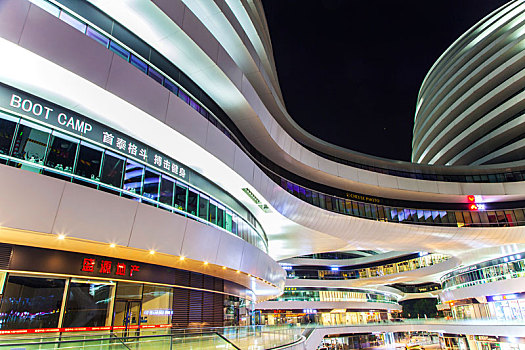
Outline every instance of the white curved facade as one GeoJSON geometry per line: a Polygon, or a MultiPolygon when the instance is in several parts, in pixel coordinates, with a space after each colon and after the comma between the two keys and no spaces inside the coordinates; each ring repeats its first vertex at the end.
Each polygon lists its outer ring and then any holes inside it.
{"type": "Polygon", "coordinates": [[[434,65],[423,82],[418,97],[414,128],[412,159],[416,163],[442,165],[473,165],[511,163],[523,160],[521,154],[523,146],[524,95],[522,91],[524,77],[525,57],[523,51],[524,44],[525,6],[522,1],[512,1],[483,19],[450,46],[434,65]]]}

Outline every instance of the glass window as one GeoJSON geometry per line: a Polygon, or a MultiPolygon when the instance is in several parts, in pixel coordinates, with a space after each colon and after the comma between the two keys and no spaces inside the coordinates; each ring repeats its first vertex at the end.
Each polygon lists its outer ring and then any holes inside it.
{"type": "Polygon", "coordinates": [[[173,294],[173,289],[169,287],[156,286],[150,285],[144,285],[143,291],[142,308],[142,316],[141,325],[148,324],[146,325],[171,324],[173,294]]]}
{"type": "Polygon", "coordinates": [[[198,111],[199,111],[200,107],[193,99],[190,99],[190,103],[189,103],[192,108],[198,111]]]}
{"type": "Polygon", "coordinates": [[[104,183],[120,188],[121,186],[123,170],[125,159],[118,155],[107,150],[104,155],[103,163],[102,167],[101,180],[104,183]]]}
{"type": "Polygon", "coordinates": [[[80,144],[79,153],[75,171],[75,174],[80,176],[94,180],[99,180],[101,163],[103,150],[95,146],[88,144],[81,140],[80,144]]]}
{"type": "Polygon", "coordinates": [[[148,75],[152,78],[157,82],[162,85],[163,83],[164,77],[158,72],[154,69],[150,67],[149,68],[148,75]]]}
{"type": "Polygon", "coordinates": [[[77,281],[73,280],[69,285],[68,297],[64,314],[63,327],[93,327],[110,326],[111,317],[109,311],[111,303],[112,289],[115,284],[103,283],[87,283],[87,281],[77,281]]]}
{"type": "Polygon", "coordinates": [[[79,20],[75,18],[63,11],[60,12],[59,18],[66,23],[83,33],[87,32],[86,31],[87,25],[83,23],[79,20]]]}
{"type": "Polygon", "coordinates": [[[228,210],[226,213],[225,227],[224,227],[227,231],[232,232],[232,212],[228,210]]]}
{"type": "Polygon", "coordinates": [[[116,299],[124,299],[128,300],[135,299],[142,299],[143,284],[139,283],[118,282],[116,292],[116,299]]]}
{"type": "Polygon", "coordinates": [[[312,191],[312,203],[313,205],[318,207],[320,206],[319,201],[318,193],[314,191],[312,191]]]}
{"type": "Polygon", "coordinates": [[[48,141],[51,130],[26,121],[22,120],[18,129],[12,154],[14,157],[30,161],[36,163],[43,164],[43,162],[48,141]]]}
{"type": "Polygon", "coordinates": [[[188,95],[186,93],[179,89],[178,96],[184,101],[188,104],[189,104],[190,99],[188,95]]]}
{"type": "Polygon", "coordinates": [[[123,189],[127,190],[138,195],[142,194],[142,184],[143,178],[145,171],[144,166],[140,164],[129,159],[126,160],[124,178],[124,182],[123,189]]]}
{"type": "Polygon", "coordinates": [[[159,201],[164,204],[171,206],[173,205],[174,186],[175,182],[173,179],[168,177],[164,175],[163,174],[161,178],[160,191],[160,196],[159,201]]]}
{"type": "Polygon", "coordinates": [[[198,192],[190,188],[188,192],[187,208],[187,212],[193,215],[197,215],[198,196],[198,192]]]}
{"type": "Polygon", "coordinates": [[[214,224],[218,223],[217,222],[217,205],[214,201],[210,201],[209,212],[209,221],[214,224]]]}
{"type": "Polygon", "coordinates": [[[209,197],[202,194],[201,194],[199,198],[199,218],[208,221],[208,211],[209,201],[209,197]]]}
{"type": "Polygon", "coordinates": [[[100,33],[94,29],[90,27],[88,27],[86,31],[87,36],[88,36],[101,44],[107,48],[108,48],[110,40],[104,35],[100,33]]]}
{"type": "Polygon", "coordinates": [[[164,81],[163,85],[170,91],[176,95],[177,95],[179,90],[177,86],[172,82],[166,78],[164,81]]]}
{"type": "Polygon", "coordinates": [[[53,131],[51,137],[50,146],[48,149],[48,153],[45,164],[48,167],[63,171],[72,173],[75,160],[78,143],[79,141],[63,134],[53,131]]]}
{"type": "Polygon", "coordinates": [[[160,173],[152,170],[146,167],[145,172],[143,187],[143,196],[144,196],[152,200],[157,201],[159,197],[159,195],[160,173]]]}
{"type": "Polygon", "coordinates": [[[224,220],[225,210],[223,207],[219,206],[217,208],[217,225],[222,228],[224,228],[224,220]]]}
{"type": "Polygon", "coordinates": [[[179,208],[177,209],[185,211],[187,210],[186,206],[187,188],[187,187],[177,182],[175,192],[174,203],[174,207],[179,208]]]}
{"type": "Polygon", "coordinates": [[[137,68],[143,72],[147,74],[148,69],[148,65],[139,58],[136,56],[132,54],[130,59],[130,63],[137,68]]]}
{"type": "Polygon", "coordinates": [[[5,287],[0,308],[0,329],[25,329],[48,328],[57,327],[64,291],[65,283],[65,279],[43,278],[19,276],[10,275],[5,287]]]}
{"type": "Polygon", "coordinates": [[[127,61],[129,61],[130,55],[129,51],[128,51],[113,41],[111,41],[109,47],[109,49],[119,56],[127,61]]]}
{"type": "Polygon", "coordinates": [[[237,215],[233,215],[232,218],[232,233],[237,234],[238,232],[238,223],[239,219],[237,215]]]}
{"type": "Polygon", "coordinates": [[[8,116],[3,115],[2,116],[0,112],[1,119],[0,120],[0,154],[9,154],[17,122],[15,118],[12,118],[8,116]],[[10,118],[8,119],[2,119],[4,118],[10,118]]]}

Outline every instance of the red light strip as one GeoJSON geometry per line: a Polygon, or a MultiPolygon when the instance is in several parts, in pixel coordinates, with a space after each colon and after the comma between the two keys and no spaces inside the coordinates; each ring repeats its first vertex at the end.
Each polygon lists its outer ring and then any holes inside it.
{"type": "MultiPolygon", "coordinates": [[[[50,333],[67,332],[97,331],[123,330],[127,328],[124,326],[117,326],[113,327],[109,326],[104,326],[102,327],[83,327],[61,328],[51,328],[29,329],[3,330],[0,331],[0,335],[26,334],[50,333]]],[[[158,325],[146,325],[140,326],[140,329],[165,328],[170,328],[173,326],[170,324],[162,324],[158,325]]],[[[139,329],[138,325],[127,326],[128,329],[139,329]]]]}

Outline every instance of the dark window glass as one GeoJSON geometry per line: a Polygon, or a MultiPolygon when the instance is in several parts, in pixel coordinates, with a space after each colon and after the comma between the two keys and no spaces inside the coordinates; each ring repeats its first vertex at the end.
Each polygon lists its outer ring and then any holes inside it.
{"type": "Polygon", "coordinates": [[[129,61],[130,55],[130,53],[125,49],[120,46],[113,41],[111,41],[109,47],[111,51],[112,51],[119,56],[127,61],[129,61]]]}
{"type": "Polygon", "coordinates": [[[305,189],[305,198],[307,203],[312,204],[312,191],[307,189],[305,189]]]}
{"type": "Polygon", "coordinates": [[[224,228],[224,218],[225,212],[224,208],[218,207],[217,208],[217,225],[221,227],[222,228],[224,228]]]}
{"type": "Polygon", "coordinates": [[[152,200],[157,201],[159,197],[159,192],[160,174],[148,168],[146,168],[145,172],[143,188],[143,195],[148,198],[152,200]]]}
{"type": "Polygon", "coordinates": [[[111,285],[91,283],[82,283],[70,282],[69,289],[63,322],[63,327],[92,327],[109,326],[106,322],[110,319],[108,316],[111,298],[111,285]]]}
{"type": "Polygon", "coordinates": [[[174,207],[179,208],[177,209],[185,211],[187,210],[186,206],[187,188],[188,187],[183,186],[178,183],[177,182],[174,200],[174,207]]]}
{"type": "Polygon", "coordinates": [[[207,196],[201,195],[200,194],[199,201],[199,218],[206,220],[208,220],[208,212],[209,200],[207,196]]]}
{"type": "Polygon", "coordinates": [[[164,77],[158,72],[152,68],[150,66],[148,73],[148,75],[160,84],[163,84],[164,77]]]}
{"type": "Polygon", "coordinates": [[[0,329],[26,329],[49,328],[57,327],[64,291],[65,283],[64,279],[43,278],[14,276],[10,275],[8,278],[4,291],[0,308],[0,329]]]}
{"type": "Polygon", "coordinates": [[[117,155],[111,152],[106,151],[104,155],[103,166],[102,164],[101,182],[120,188],[121,186],[123,169],[124,165],[124,158],[117,155]]]}
{"type": "Polygon", "coordinates": [[[48,167],[67,172],[73,172],[73,167],[75,159],[78,144],[78,140],[69,137],[56,132],[51,135],[50,147],[48,149],[48,153],[45,164],[48,167]]]}
{"type": "Polygon", "coordinates": [[[199,111],[200,107],[193,99],[190,99],[189,103],[191,107],[197,111],[199,111]]]}
{"type": "Polygon", "coordinates": [[[312,204],[315,206],[319,207],[319,200],[318,193],[314,191],[312,191],[312,204]]]}
{"type": "Polygon", "coordinates": [[[133,193],[140,195],[142,194],[142,183],[145,170],[144,171],[144,166],[140,164],[129,159],[126,160],[124,179],[124,184],[123,189],[127,190],[133,193]]]}
{"type": "Polygon", "coordinates": [[[209,221],[214,224],[218,223],[217,222],[217,204],[212,201],[211,200],[209,207],[209,221]]]}
{"type": "Polygon", "coordinates": [[[145,73],[147,73],[148,67],[149,66],[145,63],[139,58],[132,54],[130,59],[130,63],[134,66],[140,70],[145,73]]]}
{"type": "Polygon", "coordinates": [[[99,180],[100,169],[102,157],[102,149],[85,143],[81,140],[78,158],[75,171],[75,174],[83,177],[95,180],[99,180]]]}
{"type": "Polygon", "coordinates": [[[188,95],[186,93],[179,89],[178,96],[184,101],[188,104],[189,104],[190,99],[188,95]]]}
{"type": "Polygon", "coordinates": [[[46,148],[51,130],[46,128],[40,127],[32,123],[22,121],[19,126],[14,145],[12,155],[17,158],[27,160],[39,164],[43,164],[46,148]]]}
{"type": "Polygon", "coordinates": [[[0,119],[0,154],[9,154],[16,126],[16,122],[10,120],[0,119]]]}
{"type": "Polygon", "coordinates": [[[321,193],[318,193],[319,199],[319,206],[324,209],[326,209],[325,199],[325,195],[321,193]]]}
{"type": "Polygon", "coordinates": [[[331,196],[327,195],[324,196],[325,200],[325,208],[330,211],[334,210],[333,209],[332,204],[332,200],[331,196]]]}
{"type": "Polygon", "coordinates": [[[365,208],[364,204],[358,202],[359,216],[364,217],[366,217],[365,208]]]}
{"type": "Polygon", "coordinates": [[[371,210],[370,205],[365,203],[364,205],[365,209],[365,213],[367,218],[371,218],[372,217],[372,213],[371,210]]]}
{"type": "Polygon", "coordinates": [[[353,201],[352,202],[352,215],[357,216],[361,215],[359,213],[358,203],[353,201]]]}
{"type": "Polygon", "coordinates": [[[167,79],[164,79],[164,83],[163,85],[169,90],[176,95],[177,95],[179,90],[177,86],[173,83],[167,79]]]}
{"type": "Polygon", "coordinates": [[[174,180],[164,175],[162,175],[161,179],[160,192],[160,196],[159,200],[160,202],[171,206],[173,205],[174,185],[174,180]]]}
{"type": "Polygon", "coordinates": [[[86,33],[87,35],[107,48],[108,48],[110,40],[105,36],[94,29],[90,27],[88,27],[86,33]]]}
{"type": "Polygon", "coordinates": [[[187,212],[193,215],[197,215],[198,194],[197,192],[191,189],[189,189],[188,193],[187,208],[187,212]]]}

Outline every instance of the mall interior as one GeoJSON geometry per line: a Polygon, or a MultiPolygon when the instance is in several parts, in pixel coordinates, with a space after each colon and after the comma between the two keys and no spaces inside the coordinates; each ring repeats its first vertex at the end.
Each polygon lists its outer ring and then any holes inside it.
{"type": "Polygon", "coordinates": [[[144,1],[61,0],[0,0],[0,183],[0,349],[90,348],[135,349],[349,349],[383,347],[410,349],[437,348],[456,350],[525,350],[525,2],[513,0],[483,18],[459,38],[438,58],[422,82],[415,108],[412,163],[374,157],[332,145],[306,132],[288,113],[280,88],[265,14],[260,0],[158,0],[144,1]]]}

